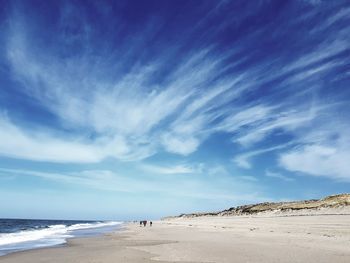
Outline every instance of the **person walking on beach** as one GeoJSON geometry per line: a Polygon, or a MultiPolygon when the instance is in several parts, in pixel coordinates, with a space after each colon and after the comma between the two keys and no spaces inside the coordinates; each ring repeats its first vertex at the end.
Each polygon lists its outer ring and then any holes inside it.
{"type": "Polygon", "coordinates": [[[152,227],[152,221],[150,221],[150,227],[152,227]]]}

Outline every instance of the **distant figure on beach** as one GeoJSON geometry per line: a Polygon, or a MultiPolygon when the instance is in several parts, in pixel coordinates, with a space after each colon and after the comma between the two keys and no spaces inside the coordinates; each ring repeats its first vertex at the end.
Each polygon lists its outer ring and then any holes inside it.
{"type": "Polygon", "coordinates": [[[150,221],[150,227],[152,227],[152,221],[150,221]]]}
{"type": "Polygon", "coordinates": [[[140,221],[140,228],[142,226],[143,222],[144,221],[140,221]]]}
{"type": "Polygon", "coordinates": [[[143,222],[144,227],[146,227],[147,223],[147,221],[145,219],[143,222]]]}

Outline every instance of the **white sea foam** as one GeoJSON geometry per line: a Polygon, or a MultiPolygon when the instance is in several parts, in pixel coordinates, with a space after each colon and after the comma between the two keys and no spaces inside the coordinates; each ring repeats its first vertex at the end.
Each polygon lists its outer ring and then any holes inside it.
{"type": "Polygon", "coordinates": [[[60,244],[65,243],[66,239],[74,236],[74,231],[106,227],[110,227],[119,225],[123,222],[116,222],[103,222],[91,223],[75,224],[70,226],[62,225],[53,225],[43,229],[31,230],[27,230],[14,233],[8,233],[0,234],[0,251],[3,249],[20,249],[25,246],[26,247],[39,247],[56,245],[60,244]]]}
{"type": "Polygon", "coordinates": [[[68,227],[68,231],[84,229],[95,228],[105,227],[118,225],[122,223],[123,222],[110,221],[112,222],[98,222],[93,224],[89,223],[75,224],[68,227]]]}

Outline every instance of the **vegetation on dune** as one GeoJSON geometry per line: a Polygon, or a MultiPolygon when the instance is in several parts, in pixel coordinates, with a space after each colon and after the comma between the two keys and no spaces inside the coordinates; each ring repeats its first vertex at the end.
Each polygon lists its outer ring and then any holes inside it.
{"type": "Polygon", "coordinates": [[[205,216],[223,216],[244,215],[248,215],[272,211],[285,211],[306,210],[328,208],[337,208],[346,206],[350,206],[350,194],[339,194],[326,197],[322,199],[305,200],[301,201],[283,202],[267,202],[255,204],[232,207],[226,210],[221,211],[217,212],[206,212],[200,213],[182,214],[178,216],[171,218],[187,218],[205,216]]]}

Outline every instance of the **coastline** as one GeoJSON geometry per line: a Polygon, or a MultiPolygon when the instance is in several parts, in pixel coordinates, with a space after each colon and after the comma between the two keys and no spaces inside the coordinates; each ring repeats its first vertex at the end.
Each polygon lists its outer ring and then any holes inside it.
{"type": "Polygon", "coordinates": [[[141,227],[137,224],[129,223],[122,229],[116,232],[97,237],[77,238],[69,239],[66,245],[54,247],[17,252],[0,257],[0,262],[6,263],[21,262],[121,262],[220,262],[329,262],[345,263],[350,261],[350,214],[343,215],[312,215],[276,217],[266,215],[262,216],[208,217],[168,219],[163,221],[155,221],[153,226],[141,227]]]}
{"type": "Polygon", "coordinates": [[[25,262],[29,263],[40,262],[114,262],[119,259],[123,262],[151,262],[146,259],[154,256],[149,253],[130,249],[127,246],[136,245],[152,245],[161,242],[141,242],[128,242],[127,239],[131,237],[132,228],[137,226],[129,222],[116,231],[98,236],[88,237],[75,237],[67,239],[66,243],[49,247],[39,248],[15,252],[0,256],[0,262],[25,262]],[[122,261],[130,259],[132,261],[122,261]]]}
{"type": "Polygon", "coordinates": [[[61,220],[50,220],[16,219],[1,219],[0,225],[2,225],[5,232],[0,234],[0,257],[13,253],[35,249],[61,246],[67,243],[67,240],[74,238],[79,238],[99,236],[114,231],[116,231],[122,227],[123,222],[119,221],[83,221],[61,220]]]}

